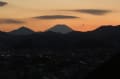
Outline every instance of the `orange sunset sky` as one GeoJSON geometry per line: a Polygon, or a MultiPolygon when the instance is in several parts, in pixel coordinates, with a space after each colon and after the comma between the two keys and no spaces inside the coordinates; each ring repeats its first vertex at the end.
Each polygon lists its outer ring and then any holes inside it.
{"type": "Polygon", "coordinates": [[[95,29],[100,26],[103,25],[119,25],[120,23],[120,0],[0,0],[0,30],[3,31],[10,31],[22,27],[20,26],[25,26],[30,28],[34,30],[35,31],[44,31],[51,27],[52,27],[57,24],[65,24],[69,26],[73,29],[79,31],[87,31],[95,29]]]}

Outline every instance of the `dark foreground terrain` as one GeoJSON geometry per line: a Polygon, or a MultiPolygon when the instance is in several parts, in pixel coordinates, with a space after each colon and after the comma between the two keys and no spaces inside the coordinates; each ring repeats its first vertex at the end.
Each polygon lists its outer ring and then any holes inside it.
{"type": "Polygon", "coordinates": [[[117,49],[109,49],[101,48],[97,48],[95,49],[73,49],[61,51],[54,51],[46,50],[42,51],[35,49],[29,49],[9,51],[1,51],[0,58],[0,79],[75,79],[82,79],[87,76],[87,74],[95,69],[105,62],[109,60],[114,54],[119,52],[115,50],[117,49]],[[116,51],[113,51],[114,50],[116,51]]]}
{"type": "Polygon", "coordinates": [[[120,43],[120,27],[114,27],[108,26],[110,27],[102,27],[96,30],[95,31],[82,33],[83,32],[72,32],[68,34],[62,34],[51,32],[40,33],[36,33],[29,35],[12,35],[7,33],[1,32],[0,33],[0,79],[92,79],[99,79],[104,78],[105,75],[107,79],[108,78],[112,75],[114,76],[116,75],[112,73],[116,73],[115,71],[113,72],[109,70],[114,70],[114,68],[119,69],[119,65],[120,43]],[[107,75],[110,73],[111,75],[107,75]]]}

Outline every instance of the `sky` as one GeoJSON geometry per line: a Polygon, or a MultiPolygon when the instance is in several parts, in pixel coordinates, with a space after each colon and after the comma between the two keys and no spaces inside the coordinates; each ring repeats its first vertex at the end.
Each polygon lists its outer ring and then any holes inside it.
{"type": "Polygon", "coordinates": [[[72,28],[73,30],[82,31],[86,31],[93,30],[97,28],[102,25],[119,25],[120,23],[120,4],[119,6],[120,0],[23,0],[0,0],[0,30],[3,31],[10,31],[22,27],[20,26],[25,26],[30,28],[34,30],[35,31],[44,31],[56,25],[57,24],[65,24],[72,28]]]}

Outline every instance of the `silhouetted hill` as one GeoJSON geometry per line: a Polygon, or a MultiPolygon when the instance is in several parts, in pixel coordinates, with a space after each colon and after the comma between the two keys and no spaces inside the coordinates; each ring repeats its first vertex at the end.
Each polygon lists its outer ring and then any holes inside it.
{"type": "Polygon", "coordinates": [[[0,36],[4,36],[9,35],[5,32],[0,31],[0,36]]]}
{"type": "Polygon", "coordinates": [[[104,32],[113,31],[120,31],[120,25],[116,26],[109,25],[106,25],[102,26],[98,28],[95,30],[93,31],[100,31],[98,32],[106,31],[104,32]]]}
{"type": "Polygon", "coordinates": [[[120,26],[119,25],[117,26],[107,25],[109,26],[102,26],[93,31],[94,32],[96,32],[96,35],[98,33],[111,34],[115,34],[120,33],[120,26]]]}
{"type": "Polygon", "coordinates": [[[56,25],[51,28],[46,31],[51,31],[61,33],[65,34],[66,33],[72,32],[73,31],[69,26],[65,25],[56,25]]]}
{"type": "MultiPolygon", "coordinates": [[[[59,31],[54,31],[38,32],[34,32],[28,29],[23,27],[15,31],[14,33],[19,32],[15,35],[7,33],[1,32],[0,33],[0,79],[51,79],[84,79],[88,75],[87,79],[92,79],[90,78],[96,79],[103,78],[105,73],[105,75],[107,79],[106,73],[110,73],[107,71],[112,69],[115,73],[115,70],[111,67],[114,67],[118,68],[120,67],[116,63],[120,61],[118,54],[120,53],[120,33],[119,29],[120,27],[119,25],[117,26],[103,26],[93,31],[84,32],[72,31],[71,30],[66,32],[66,31],[61,33],[62,29],[59,31]],[[111,63],[111,61],[106,64],[101,66],[101,64],[102,64],[108,61],[113,55],[117,54],[115,58],[111,63]],[[93,71],[93,73],[90,72],[93,71]],[[98,77],[95,76],[98,75],[98,77]],[[101,70],[100,72],[98,71],[101,70]]],[[[109,75],[112,76],[112,73],[109,75]]]]}
{"type": "Polygon", "coordinates": [[[120,40],[119,36],[120,38],[120,25],[116,26],[113,26],[110,25],[106,26],[102,26],[93,31],[90,32],[94,35],[92,36],[97,36],[95,37],[101,39],[106,40],[104,39],[109,40],[114,40],[112,39],[120,40]]]}
{"type": "Polygon", "coordinates": [[[92,48],[105,47],[107,48],[112,47],[119,48],[120,44],[120,26],[103,26],[93,31],[85,32],[74,31],[69,28],[65,25],[56,25],[52,30],[52,28],[45,32],[34,32],[31,30],[25,27],[20,27],[22,28],[13,31],[9,33],[7,33],[8,35],[6,36],[6,32],[0,35],[1,39],[0,43],[1,42],[3,46],[0,47],[5,47],[5,45],[7,45],[6,47],[14,48],[40,48],[44,50],[44,48],[55,49],[61,49],[78,48],[92,48]],[[64,30],[62,30],[62,28],[67,28],[64,30]],[[56,29],[57,27],[57,31],[55,31],[56,29]],[[6,41],[9,39],[10,41],[6,41]],[[14,35],[15,33],[15,37],[14,35]],[[7,44],[5,43],[7,42],[7,44]]]}
{"type": "Polygon", "coordinates": [[[7,34],[21,35],[26,35],[34,33],[35,32],[30,29],[24,26],[20,28],[12,31],[7,34]]]}

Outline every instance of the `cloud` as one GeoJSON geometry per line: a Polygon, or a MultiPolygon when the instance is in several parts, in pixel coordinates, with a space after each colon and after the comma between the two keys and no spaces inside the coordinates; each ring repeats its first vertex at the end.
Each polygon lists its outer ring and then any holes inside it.
{"type": "Polygon", "coordinates": [[[96,9],[81,9],[77,10],[71,10],[75,12],[85,13],[93,15],[104,15],[109,13],[113,11],[112,10],[108,10],[96,9]]]}
{"type": "Polygon", "coordinates": [[[80,17],[73,16],[61,15],[47,15],[43,16],[38,16],[33,18],[40,19],[73,19],[78,18],[80,17]]]}
{"type": "Polygon", "coordinates": [[[80,10],[75,10],[82,13],[86,13],[94,15],[102,15],[106,14],[113,11],[108,10],[103,10],[91,9],[84,9],[80,10]]]}
{"type": "Polygon", "coordinates": [[[0,24],[21,24],[25,22],[21,21],[20,21],[12,19],[0,19],[0,24]]]}
{"type": "Polygon", "coordinates": [[[0,7],[2,7],[8,4],[7,2],[0,1],[0,7]]]}

